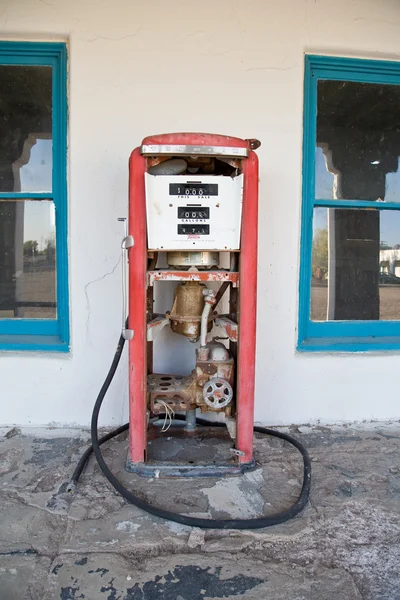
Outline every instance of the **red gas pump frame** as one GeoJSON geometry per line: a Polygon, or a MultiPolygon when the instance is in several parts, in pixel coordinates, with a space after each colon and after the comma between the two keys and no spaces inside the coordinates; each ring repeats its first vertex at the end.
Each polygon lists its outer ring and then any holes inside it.
{"type": "MultiPolygon", "coordinates": [[[[235,148],[246,149],[247,158],[242,158],[242,169],[244,180],[238,284],[239,294],[238,346],[237,351],[236,417],[237,427],[236,447],[239,451],[237,459],[240,466],[251,465],[253,461],[254,391],[256,337],[257,259],[258,213],[258,158],[253,149],[255,141],[219,135],[194,133],[178,133],[151,136],[144,139],[141,146],[132,151],[129,163],[129,233],[134,237],[134,246],[128,250],[129,262],[129,329],[134,331],[133,337],[129,342],[129,375],[130,447],[128,461],[132,464],[146,464],[147,432],[147,334],[146,311],[148,277],[147,264],[147,236],[145,186],[145,173],[147,169],[148,158],[142,154],[142,148],[150,146],[167,148],[171,146],[182,146],[235,148]]],[[[218,280],[217,271],[210,275],[202,272],[202,281],[218,280]]],[[[180,276],[175,270],[174,275],[183,280],[188,278],[187,271],[182,271],[180,276]]]]}

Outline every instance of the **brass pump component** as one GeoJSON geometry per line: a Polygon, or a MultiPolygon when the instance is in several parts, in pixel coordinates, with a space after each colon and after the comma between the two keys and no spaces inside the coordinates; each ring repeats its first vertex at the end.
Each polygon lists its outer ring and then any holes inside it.
{"type": "MultiPolygon", "coordinates": [[[[180,283],[177,287],[175,291],[173,306],[169,315],[167,315],[171,322],[171,328],[174,332],[185,336],[192,342],[197,342],[200,336],[201,317],[204,307],[204,298],[203,291],[207,286],[198,282],[188,282],[180,283]]],[[[213,315],[210,315],[208,326],[208,331],[211,331],[212,327],[213,315]]]]}

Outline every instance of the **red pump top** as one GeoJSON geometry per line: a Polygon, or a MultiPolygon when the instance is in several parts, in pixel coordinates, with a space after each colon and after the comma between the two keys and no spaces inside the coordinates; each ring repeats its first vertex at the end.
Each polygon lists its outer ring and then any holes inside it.
{"type": "Polygon", "coordinates": [[[207,146],[237,147],[240,148],[252,148],[251,144],[252,140],[245,140],[240,138],[217,134],[201,133],[182,132],[178,133],[170,133],[148,136],[142,140],[142,145],[184,145],[207,146]]]}

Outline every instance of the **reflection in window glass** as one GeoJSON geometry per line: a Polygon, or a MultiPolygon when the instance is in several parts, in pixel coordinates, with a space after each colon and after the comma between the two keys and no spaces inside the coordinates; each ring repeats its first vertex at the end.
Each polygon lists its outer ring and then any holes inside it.
{"type": "Polygon", "coordinates": [[[387,174],[386,177],[385,202],[400,202],[400,158],[399,158],[396,171],[387,174]]]}
{"type": "Polygon", "coordinates": [[[340,320],[400,320],[400,211],[353,209],[336,209],[316,208],[314,212],[313,227],[311,296],[311,319],[315,321],[340,320]]]}
{"type": "Polygon", "coordinates": [[[399,163],[400,150],[399,123],[400,85],[375,84],[347,81],[319,80],[317,95],[317,140],[315,176],[316,184],[316,198],[325,199],[349,199],[400,202],[400,186],[399,163]],[[322,152],[324,160],[320,159],[322,152]]]}
{"type": "Polygon", "coordinates": [[[47,200],[35,201],[27,200],[0,200],[0,318],[56,319],[56,264],[55,241],[55,213],[53,201],[47,200]]]}
{"type": "Polygon", "coordinates": [[[30,145],[33,140],[34,145],[31,147],[29,161],[25,163],[19,168],[19,172],[15,172],[15,180],[20,182],[20,190],[34,192],[46,192],[52,189],[52,139],[36,139],[32,136],[25,143],[30,145]]]}
{"type": "Polygon", "coordinates": [[[48,192],[52,190],[51,184],[52,162],[51,150],[52,126],[52,71],[50,66],[40,66],[0,65],[0,192],[34,192],[41,191],[48,192]]]}
{"type": "Polygon", "coordinates": [[[322,148],[317,146],[315,157],[316,178],[315,183],[316,187],[315,192],[315,198],[320,199],[336,199],[335,190],[335,175],[329,171],[327,165],[327,161],[322,148]]]}

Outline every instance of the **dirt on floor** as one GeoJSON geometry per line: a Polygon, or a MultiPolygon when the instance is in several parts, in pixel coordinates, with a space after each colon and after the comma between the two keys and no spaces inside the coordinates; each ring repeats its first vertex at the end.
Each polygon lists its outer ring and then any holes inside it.
{"type": "MultiPolygon", "coordinates": [[[[312,460],[312,488],[310,502],[302,513],[290,521],[267,529],[242,531],[193,528],[156,518],[125,502],[108,483],[92,459],[73,495],[66,492],[66,487],[76,462],[89,443],[89,434],[86,430],[5,428],[0,431],[0,599],[5,600],[71,600],[204,600],[218,598],[292,600],[400,600],[400,423],[376,423],[334,427],[304,426],[285,429],[306,444],[312,460]]],[[[142,498],[160,507],[206,518],[249,518],[282,510],[295,501],[301,486],[302,466],[300,456],[284,442],[256,434],[255,443],[256,469],[238,477],[182,479],[142,478],[125,470],[128,442],[124,434],[104,446],[105,459],[118,477],[142,498]]]]}

